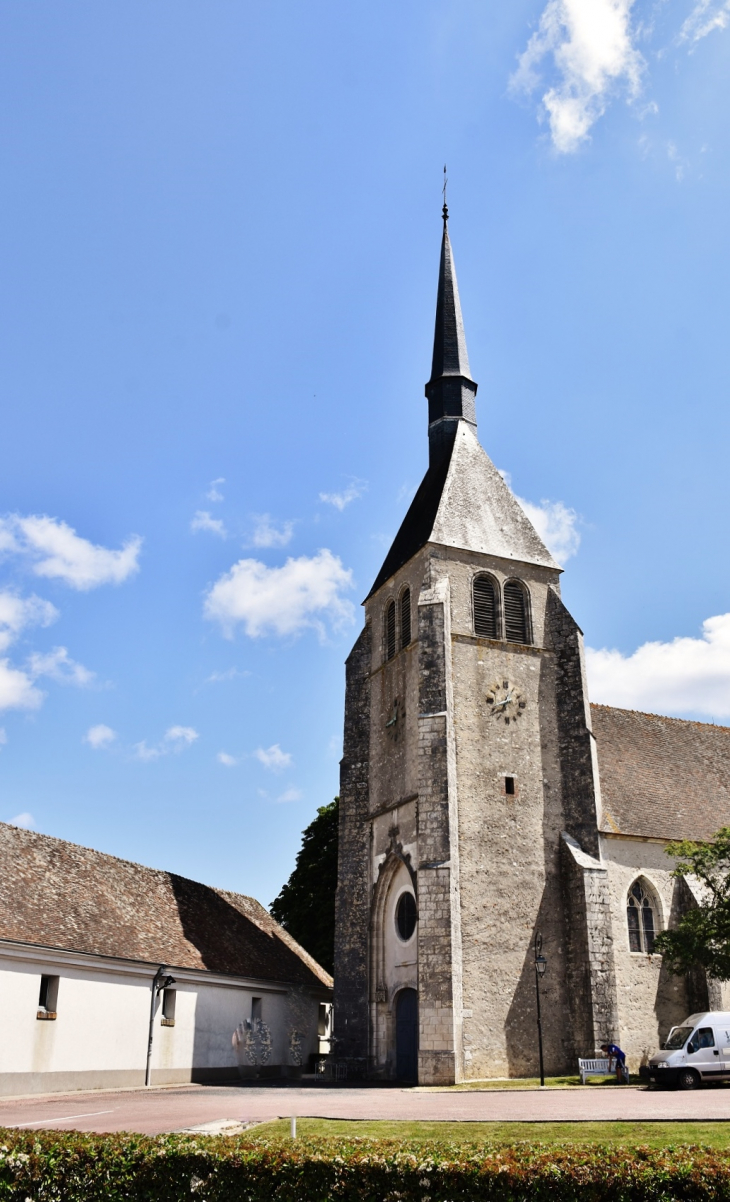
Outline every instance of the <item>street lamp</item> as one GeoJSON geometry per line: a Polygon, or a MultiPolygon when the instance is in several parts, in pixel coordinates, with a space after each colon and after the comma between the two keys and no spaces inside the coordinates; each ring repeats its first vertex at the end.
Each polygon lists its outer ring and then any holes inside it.
{"type": "Polygon", "coordinates": [[[535,937],[534,946],[537,1019],[540,1072],[540,1083],[543,1088],[545,1084],[544,1073],[543,1050],[540,999],[540,980],[544,976],[547,966],[547,960],[542,954],[542,935],[538,932],[535,937]]]}
{"type": "Polygon", "coordinates": [[[153,979],[152,984],[147,1051],[145,1077],[145,1086],[149,1086],[151,1082],[151,1065],[154,1029],[155,1006],[158,995],[172,985],[176,983],[175,978],[168,974],[164,966],[160,965],[153,979]]]}

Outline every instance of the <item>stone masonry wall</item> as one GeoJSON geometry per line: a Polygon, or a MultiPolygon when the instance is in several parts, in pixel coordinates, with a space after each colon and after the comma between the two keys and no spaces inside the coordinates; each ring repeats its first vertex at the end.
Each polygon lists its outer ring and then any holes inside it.
{"type": "Polygon", "coordinates": [[[371,889],[370,876],[370,830],[368,818],[368,782],[369,764],[371,629],[369,623],[362,631],[347,661],[343,757],[341,762],[338,879],[336,898],[336,917],[334,991],[334,1031],[336,1054],[341,1057],[360,1059],[368,1057],[368,943],[371,889]]]}
{"type": "Polygon", "coordinates": [[[423,588],[418,602],[419,682],[418,762],[418,906],[419,1082],[423,1084],[451,1083],[456,1080],[454,1013],[454,968],[451,841],[450,836],[449,723],[447,676],[450,669],[449,644],[449,598],[448,581],[442,581],[434,588],[423,588]]]}
{"type": "Polygon", "coordinates": [[[565,829],[576,839],[583,851],[594,857],[598,856],[598,773],[594,739],[592,735],[581,631],[555,591],[550,588],[546,601],[546,643],[555,653],[555,699],[557,720],[558,752],[562,786],[565,829]]]}

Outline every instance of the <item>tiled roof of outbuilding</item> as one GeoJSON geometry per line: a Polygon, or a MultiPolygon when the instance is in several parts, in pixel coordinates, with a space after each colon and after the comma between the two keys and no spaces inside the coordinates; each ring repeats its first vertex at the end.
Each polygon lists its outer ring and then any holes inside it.
{"type": "Polygon", "coordinates": [[[331,977],[283,929],[254,898],[210,887],[169,872],[156,870],[71,843],[0,823],[0,939],[169,966],[318,987],[331,987],[331,977]]]}
{"type": "Polygon", "coordinates": [[[591,704],[593,730],[597,746],[603,813],[601,828],[608,833],[629,834],[659,839],[710,838],[721,826],[730,825],[730,728],[591,704]]]}

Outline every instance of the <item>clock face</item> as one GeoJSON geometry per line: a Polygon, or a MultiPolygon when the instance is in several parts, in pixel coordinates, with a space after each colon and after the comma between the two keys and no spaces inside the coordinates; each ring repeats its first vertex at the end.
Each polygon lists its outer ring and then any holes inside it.
{"type": "Polygon", "coordinates": [[[405,708],[400,699],[396,697],[393,702],[392,709],[388,711],[385,723],[385,727],[386,733],[391,742],[396,743],[402,738],[404,731],[405,708]]]}
{"type": "Polygon", "coordinates": [[[487,709],[495,721],[503,722],[507,725],[517,722],[522,715],[526,707],[526,703],[520,690],[506,679],[494,683],[488,691],[486,697],[487,709]]]}

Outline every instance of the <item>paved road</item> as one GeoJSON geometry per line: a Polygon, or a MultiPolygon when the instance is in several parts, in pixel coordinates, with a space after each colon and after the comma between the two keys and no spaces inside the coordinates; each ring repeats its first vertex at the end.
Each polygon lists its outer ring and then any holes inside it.
{"type": "Polygon", "coordinates": [[[463,1092],[372,1087],[282,1086],[190,1086],[172,1088],[113,1092],[93,1092],[0,1101],[0,1125],[105,1132],[125,1130],[155,1134],[228,1121],[241,1123],[293,1116],[353,1119],[501,1121],[694,1120],[730,1120],[730,1088],[717,1087],[691,1092],[657,1092],[638,1087],[592,1087],[563,1089],[463,1092]]]}

